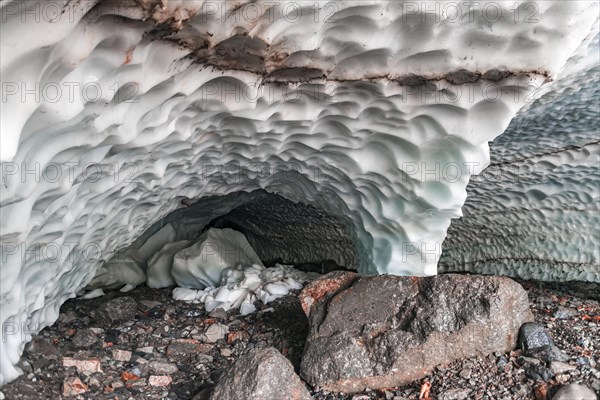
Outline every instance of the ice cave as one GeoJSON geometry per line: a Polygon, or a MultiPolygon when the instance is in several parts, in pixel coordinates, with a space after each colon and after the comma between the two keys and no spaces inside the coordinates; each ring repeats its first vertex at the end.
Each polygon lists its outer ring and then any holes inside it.
{"type": "Polygon", "coordinates": [[[0,221],[1,258],[0,271],[0,398],[337,399],[593,399],[600,389],[600,5],[595,0],[427,1],[342,0],[5,0],[1,1],[0,221]],[[438,366],[459,361],[462,385],[442,377],[438,366]],[[498,371],[469,379],[465,370],[489,370],[487,361],[498,371]],[[507,366],[515,364],[525,371],[514,381],[507,366]],[[543,350],[535,351],[535,339],[550,334],[543,350]],[[446,356],[433,356],[431,349],[443,342],[446,356]],[[260,329],[280,329],[264,340],[260,329]],[[480,382],[497,389],[477,389],[480,382]]]}

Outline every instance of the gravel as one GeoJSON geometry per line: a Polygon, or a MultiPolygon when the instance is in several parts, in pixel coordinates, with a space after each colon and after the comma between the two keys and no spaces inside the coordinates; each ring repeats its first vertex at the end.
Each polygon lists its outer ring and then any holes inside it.
{"type": "MultiPolygon", "coordinates": [[[[41,331],[26,348],[19,365],[25,371],[22,376],[1,388],[7,399],[29,399],[62,398],[64,392],[80,399],[188,399],[204,397],[232,365],[250,349],[275,348],[290,360],[297,372],[308,328],[296,291],[260,309],[255,313],[244,317],[234,312],[227,313],[217,310],[209,313],[196,305],[176,301],[171,298],[172,289],[152,289],[142,286],[126,294],[110,291],[102,298],[69,300],[63,305],[58,322],[41,331]],[[123,314],[108,316],[109,306],[121,303],[125,305],[123,314]],[[89,367],[90,360],[100,360],[100,369],[89,367]],[[126,297],[108,304],[111,300],[126,297]]],[[[552,396],[564,385],[575,383],[600,392],[600,309],[598,284],[546,284],[538,282],[520,282],[528,293],[535,320],[544,326],[556,346],[566,354],[567,360],[548,363],[533,357],[524,357],[520,350],[468,358],[439,366],[426,378],[401,387],[353,394],[330,393],[318,390],[310,392],[314,400],[328,400],[417,399],[424,383],[429,383],[431,400],[489,399],[510,400],[537,400],[552,396]]]]}

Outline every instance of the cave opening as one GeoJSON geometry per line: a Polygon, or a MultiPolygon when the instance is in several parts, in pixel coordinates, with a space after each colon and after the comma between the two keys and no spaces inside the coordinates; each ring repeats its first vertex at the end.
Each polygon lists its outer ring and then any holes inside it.
{"type": "MultiPolygon", "coordinates": [[[[227,237],[239,231],[245,238],[245,243],[267,269],[281,265],[290,266],[303,272],[324,274],[336,270],[357,270],[361,262],[359,248],[352,226],[347,220],[313,205],[289,200],[282,196],[261,189],[249,192],[236,192],[222,196],[212,196],[195,199],[183,198],[178,208],[154,223],[130,245],[117,251],[114,256],[101,266],[87,288],[92,290],[105,289],[120,289],[126,291],[144,283],[153,288],[170,287],[174,283],[186,287],[196,287],[184,277],[179,279],[173,265],[178,254],[203,240],[210,242],[211,248],[202,250],[207,261],[201,265],[189,265],[189,269],[206,268],[205,264],[227,262],[235,264],[241,259],[228,257],[226,253],[234,251],[237,244],[225,243],[213,243],[221,237],[212,235],[206,240],[207,233],[224,232],[227,237]],[[167,276],[171,271],[175,277],[174,281],[167,276]]],[[[231,268],[236,265],[226,265],[231,268]]]]}

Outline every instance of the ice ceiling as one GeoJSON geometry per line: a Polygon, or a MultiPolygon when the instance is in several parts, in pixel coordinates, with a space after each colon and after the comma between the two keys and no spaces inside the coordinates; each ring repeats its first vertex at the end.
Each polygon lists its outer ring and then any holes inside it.
{"type": "MultiPolygon", "coordinates": [[[[106,1],[3,1],[1,31],[2,112],[0,157],[2,161],[1,224],[2,254],[0,296],[2,329],[0,386],[18,375],[15,365],[30,334],[56,321],[60,305],[89,282],[102,262],[132,243],[154,223],[190,200],[213,196],[204,209],[214,218],[244,204],[245,193],[261,189],[294,202],[306,203],[342,220],[354,242],[357,268],[364,273],[435,274],[450,221],[466,214],[452,225],[441,267],[550,277],[598,280],[598,232],[592,227],[598,207],[598,145],[589,143],[595,129],[569,130],[570,121],[552,120],[569,88],[569,84],[523,115],[506,139],[499,139],[491,163],[497,169],[536,157],[546,169],[517,182],[508,173],[492,183],[483,177],[466,191],[471,176],[482,172],[491,160],[488,143],[503,132],[517,112],[542,94],[597,26],[598,3],[593,1],[458,2],[356,1],[351,2],[110,0],[106,1]],[[532,238],[534,256],[512,257],[511,252],[523,237],[532,238]]],[[[589,69],[575,73],[579,89],[586,83],[589,69]]]]}

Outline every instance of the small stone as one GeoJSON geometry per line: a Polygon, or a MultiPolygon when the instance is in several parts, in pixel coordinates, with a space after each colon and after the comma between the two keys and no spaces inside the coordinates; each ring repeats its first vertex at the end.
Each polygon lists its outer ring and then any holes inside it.
{"type": "Polygon", "coordinates": [[[127,371],[125,371],[121,373],[121,379],[125,382],[130,381],[134,381],[139,380],[140,376],[131,372],[127,371]]]}
{"type": "Polygon", "coordinates": [[[212,356],[205,354],[200,354],[196,357],[196,361],[201,364],[207,364],[212,363],[214,359],[212,356]]]}
{"type": "Polygon", "coordinates": [[[199,341],[194,339],[174,339],[171,343],[166,350],[166,354],[168,357],[179,356],[187,356],[199,352],[201,348],[199,341]]]}
{"type": "Polygon", "coordinates": [[[550,380],[554,375],[549,369],[541,365],[534,364],[529,367],[525,371],[526,376],[533,380],[543,381],[546,382],[550,380]]]}
{"type": "Polygon", "coordinates": [[[65,324],[68,324],[73,322],[77,320],[77,314],[73,311],[69,310],[69,311],[62,312],[60,313],[58,318],[58,322],[65,324]]]}
{"type": "Polygon", "coordinates": [[[539,385],[534,388],[534,392],[535,400],[547,400],[548,398],[548,388],[547,384],[544,383],[539,385]]]}
{"type": "Polygon", "coordinates": [[[170,376],[166,375],[151,375],[148,380],[148,383],[152,386],[164,387],[168,386],[172,383],[172,379],[170,376]]]}
{"type": "Polygon", "coordinates": [[[75,377],[67,377],[63,383],[63,394],[65,397],[74,396],[85,393],[89,390],[88,386],[82,382],[79,378],[75,377]]]}
{"type": "Polygon", "coordinates": [[[132,298],[128,296],[124,296],[113,299],[102,304],[98,307],[97,316],[100,320],[110,323],[121,321],[133,320],[137,312],[137,302],[132,298]]]}
{"type": "Polygon", "coordinates": [[[232,353],[232,351],[231,350],[227,348],[224,348],[220,350],[220,354],[224,357],[230,357],[232,353]]]}
{"type": "Polygon", "coordinates": [[[149,300],[140,300],[139,303],[139,309],[143,312],[145,312],[155,307],[163,305],[163,303],[157,301],[149,300]]]}
{"type": "Polygon", "coordinates": [[[471,375],[471,370],[469,369],[462,369],[459,373],[460,376],[464,379],[470,379],[471,375]]]}
{"type": "Polygon", "coordinates": [[[150,346],[145,347],[137,348],[136,351],[145,353],[150,354],[152,354],[154,351],[154,347],[150,346]]]}
{"type": "Polygon", "coordinates": [[[229,328],[225,325],[221,324],[213,324],[206,330],[205,334],[207,343],[215,343],[219,340],[223,339],[225,335],[229,332],[229,328]]]}
{"type": "Polygon", "coordinates": [[[79,348],[88,348],[97,343],[98,339],[97,335],[90,329],[81,329],[73,336],[72,341],[73,345],[79,348]]]}
{"type": "Polygon", "coordinates": [[[555,374],[562,374],[568,371],[574,370],[577,368],[576,367],[566,363],[556,361],[552,361],[554,362],[551,362],[549,367],[551,371],[555,374]]]}
{"type": "Polygon", "coordinates": [[[209,313],[209,316],[212,318],[225,319],[227,316],[227,312],[222,308],[220,307],[213,310],[209,313]]]}
{"type": "Polygon", "coordinates": [[[562,320],[571,318],[577,315],[578,314],[577,310],[570,308],[559,306],[555,312],[554,313],[554,317],[562,320]]]}
{"type": "Polygon", "coordinates": [[[597,400],[596,394],[590,389],[584,386],[576,384],[572,384],[565,386],[558,390],[552,399],[553,400],[597,400]]]}
{"type": "Polygon", "coordinates": [[[89,374],[97,372],[102,372],[101,367],[101,363],[100,359],[95,358],[89,359],[77,359],[69,357],[62,357],[62,363],[63,367],[74,367],[80,372],[85,374],[89,374]]]}
{"type": "Polygon", "coordinates": [[[237,341],[246,341],[250,339],[250,335],[247,332],[243,331],[236,331],[229,333],[227,336],[227,342],[228,344],[232,344],[237,341]]]}
{"type": "Polygon", "coordinates": [[[176,373],[178,370],[177,365],[173,363],[166,362],[160,361],[150,361],[149,366],[150,369],[154,372],[158,374],[162,374],[169,375],[176,373]]]}
{"type": "Polygon", "coordinates": [[[439,400],[461,400],[468,399],[471,392],[471,390],[469,389],[462,389],[458,388],[456,389],[451,389],[444,392],[439,396],[439,400]]]}
{"type": "Polygon", "coordinates": [[[118,349],[113,349],[112,352],[113,359],[119,361],[126,362],[130,361],[132,356],[132,352],[130,351],[118,349]]]}

